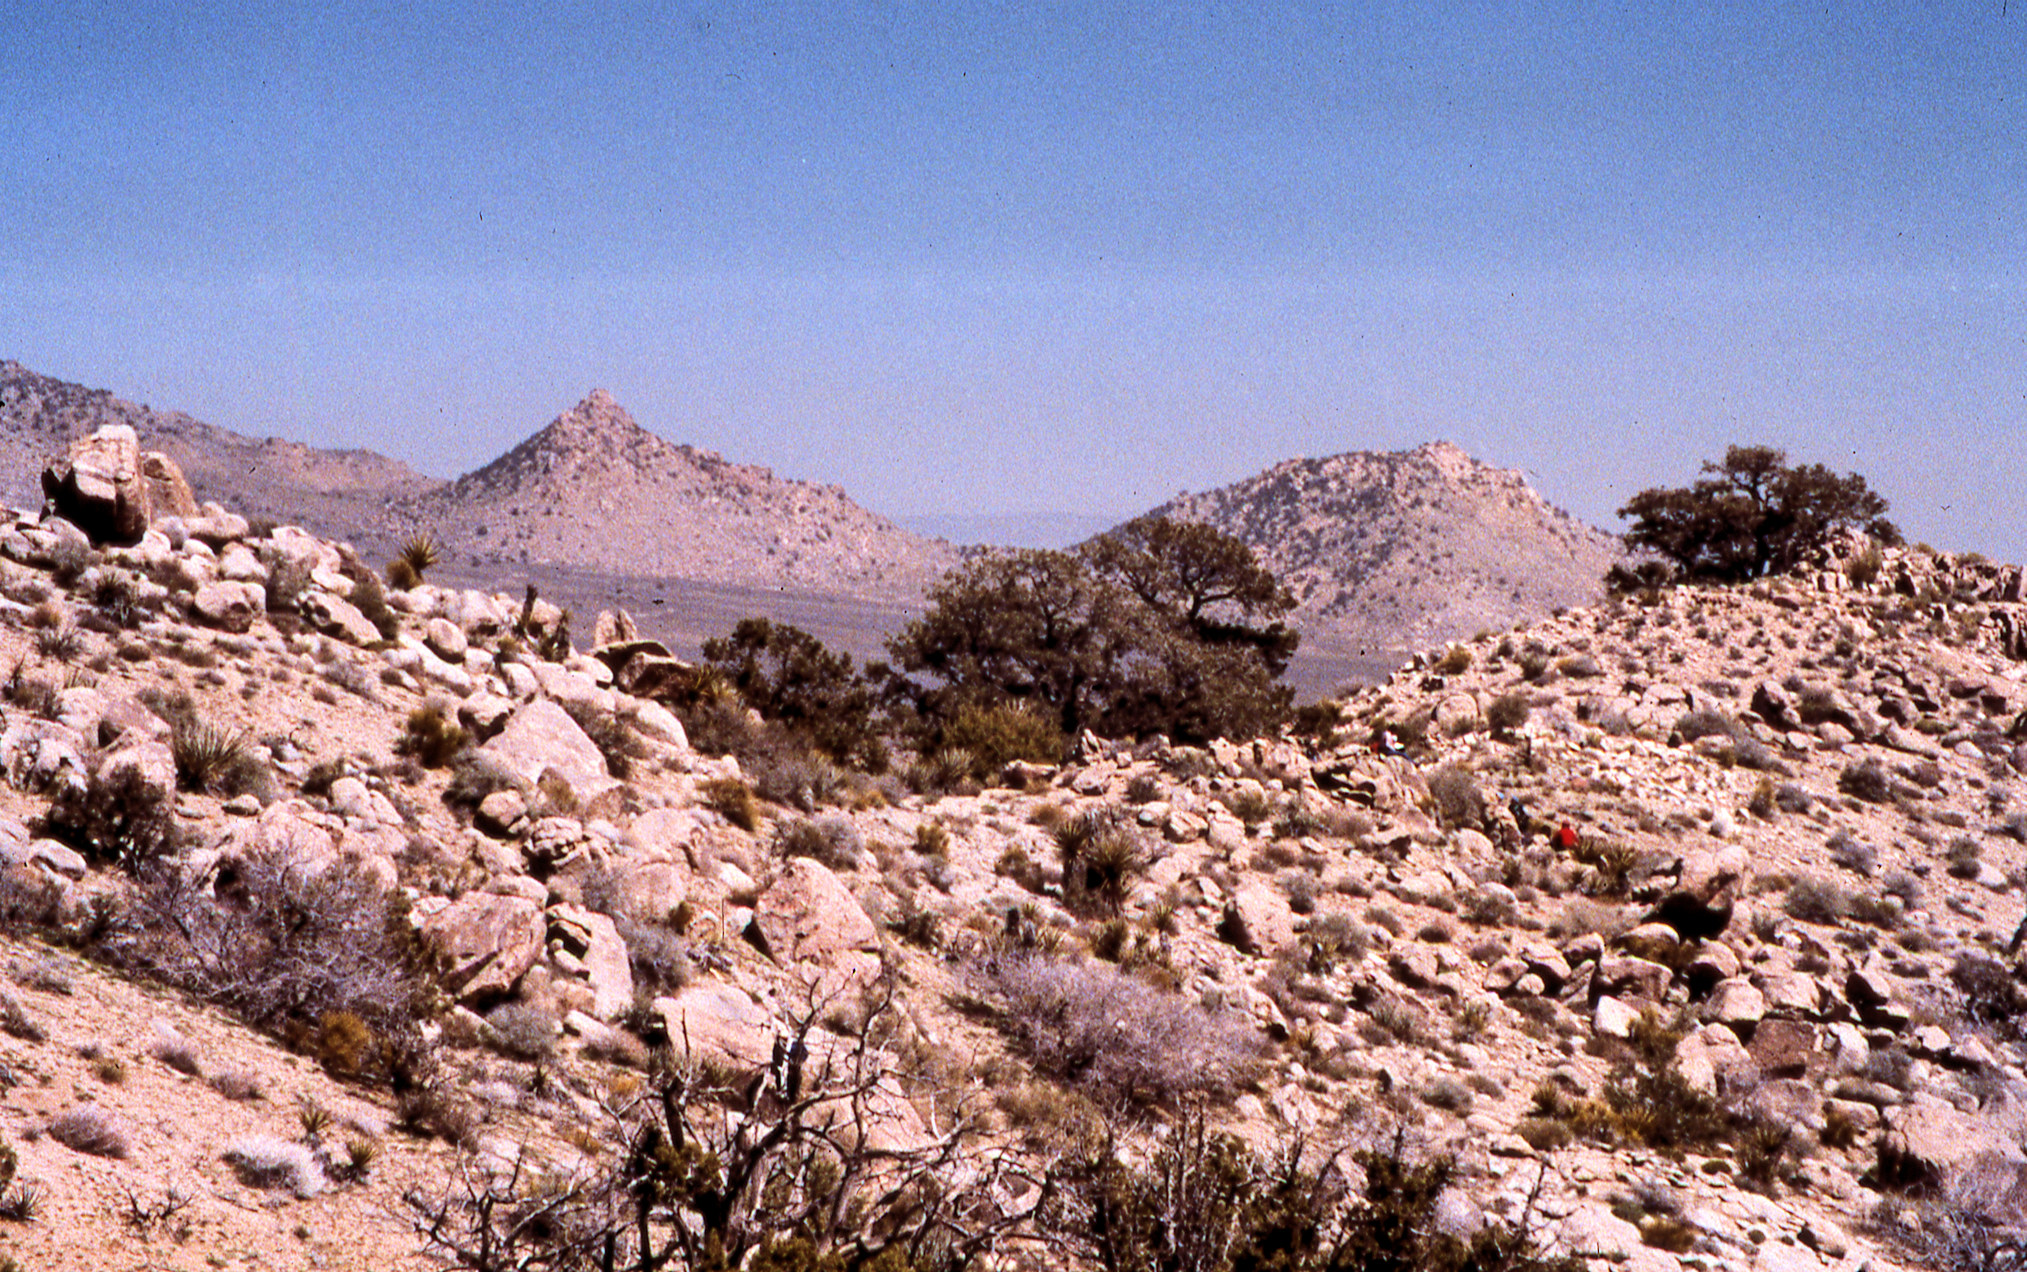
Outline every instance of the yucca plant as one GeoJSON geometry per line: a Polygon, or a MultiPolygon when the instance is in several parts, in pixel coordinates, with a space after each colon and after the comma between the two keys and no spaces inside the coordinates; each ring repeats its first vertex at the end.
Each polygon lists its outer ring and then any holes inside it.
{"type": "Polygon", "coordinates": [[[425,581],[426,571],[441,561],[441,546],[432,534],[424,531],[407,539],[387,568],[387,578],[390,585],[403,590],[416,586],[425,581]]]}
{"type": "Polygon", "coordinates": [[[245,734],[206,723],[192,722],[173,730],[169,746],[177,771],[179,788],[195,792],[207,792],[218,786],[231,774],[247,765],[251,759],[250,745],[245,734]]]}

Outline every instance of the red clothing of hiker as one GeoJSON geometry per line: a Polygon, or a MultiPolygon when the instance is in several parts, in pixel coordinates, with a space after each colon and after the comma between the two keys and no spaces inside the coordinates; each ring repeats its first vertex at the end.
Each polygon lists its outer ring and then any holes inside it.
{"type": "Polygon", "coordinates": [[[1554,834],[1552,842],[1555,848],[1562,851],[1568,851],[1574,849],[1578,842],[1577,832],[1565,821],[1559,827],[1554,834]]]}

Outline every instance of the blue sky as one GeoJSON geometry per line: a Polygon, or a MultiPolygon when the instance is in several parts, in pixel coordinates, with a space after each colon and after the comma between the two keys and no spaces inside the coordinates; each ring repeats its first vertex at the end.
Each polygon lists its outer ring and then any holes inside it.
{"type": "Polygon", "coordinates": [[[662,435],[846,489],[885,513],[1062,511],[1126,514],[1285,459],[1450,438],[1602,525],[1634,489],[1686,480],[1729,440],[1762,440],[1869,476],[1916,538],[2027,558],[2027,429],[2027,4],[1697,5],[611,4],[28,4],[0,52],[0,356],[245,432],[380,449],[442,476],[485,462],[599,385],[662,435]]]}

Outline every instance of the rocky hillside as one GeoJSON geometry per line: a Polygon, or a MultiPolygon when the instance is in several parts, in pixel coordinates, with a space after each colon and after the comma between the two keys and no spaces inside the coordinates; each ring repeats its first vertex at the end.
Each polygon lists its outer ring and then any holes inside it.
{"type": "Polygon", "coordinates": [[[1621,554],[1616,539],[1545,503],[1518,472],[1490,468],[1449,443],[1436,442],[1402,453],[1355,452],[1323,459],[1293,459],[1219,490],[1179,497],[1153,512],[1209,524],[1243,539],[1290,588],[1299,602],[1291,623],[1309,637],[1374,651],[1407,651],[1599,599],[1603,573],[1621,554]]]}
{"type": "Polygon", "coordinates": [[[42,496],[36,481],[45,461],[103,424],[127,424],[135,429],[144,448],[163,451],[178,463],[200,500],[220,500],[250,517],[287,521],[335,537],[375,543],[392,537],[384,522],[388,502],[420,494],[442,483],[372,451],[323,449],[277,439],[254,439],[201,422],[183,413],[126,402],[106,390],[93,389],[38,374],[12,361],[0,361],[0,471],[7,481],[0,494],[16,505],[34,505],[42,496]]]}
{"type": "Polygon", "coordinates": [[[916,595],[956,557],[949,545],[912,535],[852,502],[841,488],[778,478],[766,468],[732,463],[713,453],[670,443],[641,427],[602,389],[490,464],[442,488],[403,503],[398,512],[437,534],[456,555],[482,565],[565,564],[642,575],[877,596],[916,595]]]}
{"type": "Polygon", "coordinates": [[[1857,555],[1812,577],[1587,607],[1444,649],[1344,703],[1331,733],[1181,748],[1084,740],[1061,767],[1021,766],[984,791],[903,754],[890,774],[847,774],[755,737],[615,618],[589,654],[559,644],[553,608],[430,585],[384,592],[341,546],[226,515],[170,524],[114,550],[22,513],[0,538],[0,893],[0,1141],[0,1247],[30,1268],[102,1268],[109,1248],[149,1266],[473,1266],[479,1229],[531,1243],[615,1230],[629,1152],[660,1118],[727,1160],[758,1164],[755,1201],[861,1177],[805,1168],[804,1149],[935,1180],[906,1195],[963,1198],[938,1220],[1018,1265],[1094,1266],[1089,1162],[1113,1136],[1119,1170],[1138,1170],[1190,1108],[1265,1158],[1294,1142],[1453,1163],[1452,1180],[1415,1231],[1518,1227],[1542,1248],[1649,1272],[1978,1266],[2027,1220],[2027,1002],[2014,952],[2027,868],[2021,571],[1914,552],[1857,555]],[[784,1127],[786,1155],[750,1157],[739,1127],[784,1127]]]}

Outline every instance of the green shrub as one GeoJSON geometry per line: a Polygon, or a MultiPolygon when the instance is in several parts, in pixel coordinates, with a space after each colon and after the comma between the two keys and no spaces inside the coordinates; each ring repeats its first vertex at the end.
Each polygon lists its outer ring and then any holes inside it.
{"type": "Polygon", "coordinates": [[[1067,743],[1057,723],[1030,703],[1005,702],[988,705],[974,703],[961,706],[940,732],[939,747],[962,749],[972,755],[972,776],[979,781],[995,781],[1010,763],[1020,761],[1052,765],[1062,762],[1067,743]]]}

